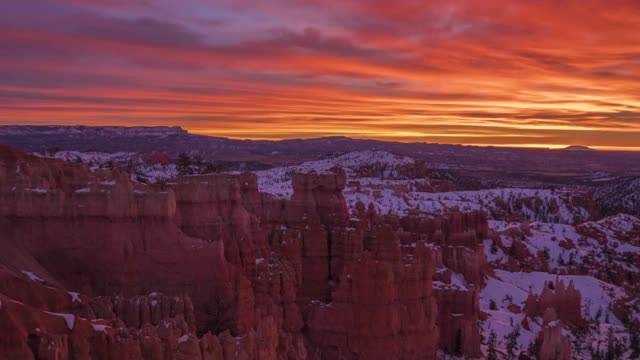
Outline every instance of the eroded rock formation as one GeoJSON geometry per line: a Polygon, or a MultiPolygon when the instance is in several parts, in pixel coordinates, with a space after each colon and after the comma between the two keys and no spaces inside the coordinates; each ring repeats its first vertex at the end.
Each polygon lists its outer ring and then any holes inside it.
{"type": "Polygon", "coordinates": [[[77,358],[214,359],[340,358],[345,359],[435,359],[437,349],[473,356],[480,356],[478,293],[486,266],[481,241],[489,233],[483,213],[454,213],[447,217],[427,218],[382,216],[362,205],[356,214],[349,214],[342,193],[347,178],[339,168],[324,174],[294,175],[292,200],[278,200],[258,191],[257,179],[253,174],[190,176],[160,187],[132,184],[127,174],[112,170],[91,171],[86,166],[31,156],[0,146],[0,314],[0,350],[19,358],[62,356],[77,358]]]}
{"type": "Polygon", "coordinates": [[[571,359],[572,349],[570,339],[563,334],[563,329],[561,321],[557,320],[556,311],[551,308],[547,308],[544,313],[542,328],[536,340],[538,349],[538,359],[543,360],[567,360],[571,359]]]}
{"type": "Polygon", "coordinates": [[[581,308],[581,292],[575,288],[572,280],[567,287],[562,280],[556,279],[552,290],[549,282],[545,282],[543,289],[539,297],[530,292],[525,304],[524,311],[529,317],[543,316],[548,309],[552,309],[559,319],[565,322],[575,325],[579,325],[583,323],[581,308]]]}

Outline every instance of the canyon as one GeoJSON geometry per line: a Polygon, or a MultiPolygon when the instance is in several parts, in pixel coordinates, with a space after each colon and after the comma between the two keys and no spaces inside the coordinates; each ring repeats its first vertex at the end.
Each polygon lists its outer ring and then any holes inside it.
{"type": "Polygon", "coordinates": [[[631,357],[638,315],[636,280],[640,277],[640,220],[632,214],[600,215],[600,205],[588,189],[507,187],[470,190],[422,160],[380,151],[359,151],[264,170],[200,173],[201,166],[186,176],[179,175],[171,156],[156,152],[150,154],[61,152],[48,157],[0,145],[0,355],[10,359],[441,359],[484,358],[495,351],[500,358],[587,359],[610,344],[620,347],[620,356],[631,357]]]}
{"type": "Polygon", "coordinates": [[[292,180],[292,200],[280,200],[259,191],[254,174],[191,176],[161,188],[132,183],[126,174],[113,170],[91,172],[86,166],[32,156],[5,147],[1,148],[2,244],[13,255],[3,266],[1,318],[6,326],[0,345],[2,352],[13,358],[50,357],[94,358],[98,352],[108,358],[257,358],[264,359],[287,358],[436,358],[437,349],[480,356],[478,293],[485,256],[477,234],[487,232],[487,219],[480,213],[457,213],[447,217],[429,219],[385,217],[365,209],[350,215],[342,194],[347,178],[342,170],[319,174],[297,174],[292,180]],[[470,287],[454,286],[449,269],[463,273],[470,287]]]}

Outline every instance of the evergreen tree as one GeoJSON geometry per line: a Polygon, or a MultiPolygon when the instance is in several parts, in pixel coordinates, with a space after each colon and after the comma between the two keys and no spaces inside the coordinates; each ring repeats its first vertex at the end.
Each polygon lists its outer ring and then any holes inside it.
{"type": "Polygon", "coordinates": [[[539,345],[534,339],[529,345],[527,351],[528,354],[531,359],[536,359],[538,355],[539,351],[539,345]]]}
{"type": "Polygon", "coordinates": [[[506,355],[508,360],[512,360],[517,358],[515,351],[518,345],[517,341],[520,335],[520,325],[518,324],[513,325],[513,318],[511,318],[511,323],[514,329],[510,333],[505,336],[506,346],[506,355]]]}
{"type": "Polygon", "coordinates": [[[179,176],[191,175],[193,173],[191,167],[192,164],[191,159],[188,154],[184,153],[180,153],[177,160],[176,167],[179,176]]]}
{"type": "Polygon", "coordinates": [[[585,339],[589,331],[588,325],[587,323],[577,326],[573,333],[574,333],[574,339],[572,340],[573,346],[573,350],[574,358],[578,356],[582,355],[583,349],[583,344],[586,342],[585,339]]]}
{"type": "Polygon", "coordinates": [[[615,342],[613,337],[613,333],[611,328],[610,327],[608,332],[607,339],[607,349],[606,354],[605,356],[606,360],[612,360],[616,359],[615,354],[615,342]]]}
{"type": "Polygon", "coordinates": [[[498,357],[496,348],[497,336],[493,329],[491,331],[488,339],[487,360],[498,360],[498,357]]]}
{"type": "Polygon", "coordinates": [[[605,356],[606,360],[616,360],[621,359],[624,354],[626,350],[626,346],[614,336],[612,328],[609,328],[607,339],[607,350],[605,356]]]}
{"type": "Polygon", "coordinates": [[[565,264],[564,258],[563,258],[562,254],[559,254],[558,257],[557,261],[560,266],[564,266],[565,264]]]}
{"type": "MultiPolygon", "coordinates": [[[[513,296],[510,294],[506,294],[503,299],[503,303],[508,303],[509,305],[513,304],[513,296]]],[[[511,321],[513,321],[512,319],[511,321]]]]}

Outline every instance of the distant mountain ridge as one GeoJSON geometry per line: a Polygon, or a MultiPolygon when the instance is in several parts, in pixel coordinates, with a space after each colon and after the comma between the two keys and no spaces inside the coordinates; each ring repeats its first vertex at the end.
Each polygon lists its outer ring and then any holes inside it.
{"type": "Polygon", "coordinates": [[[596,150],[586,146],[576,145],[572,145],[561,149],[558,150],[570,151],[579,152],[587,152],[598,151],[596,150]]]}
{"type": "Polygon", "coordinates": [[[100,126],[96,127],[80,125],[70,126],[45,125],[41,126],[7,125],[9,126],[0,126],[0,136],[27,136],[36,134],[41,135],[76,135],[123,136],[127,137],[136,136],[142,136],[165,137],[175,135],[188,135],[187,131],[178,126],[167,127],[163,126],[134,127],[116,126],[100,126]]]}
{"type": "Polygon", "coordinates": [[[640,168],[635,164],[640,163],[640,152],[620,152],[588,151],[577,153],[573,151],[555,151],[544,149],[534,149],[468,146],[430,143],[405,143],[366,139],[354,139],[340,136],[308,139],[266,140],[241,140],[193,134],[180,127],[54,126],[31,126],[12,125],[0,127],[0,144],[6,144],[26,152],[42,152],[51,149],[86,152],[125,152],[144,153],[160,151],[174,157],[183,152],[211,161],[224,161],[243,162],[273,166],[293,165],[355,151],[384,151],[423,160],[432,168],[471,173],[476,177],[488,179],[509,179],[513,185],[525,181],[527,187],[534,186],[536,182],[547,183],[574,183],[573,177],[600,172],[618,176],[640,176],[640,168]]]}

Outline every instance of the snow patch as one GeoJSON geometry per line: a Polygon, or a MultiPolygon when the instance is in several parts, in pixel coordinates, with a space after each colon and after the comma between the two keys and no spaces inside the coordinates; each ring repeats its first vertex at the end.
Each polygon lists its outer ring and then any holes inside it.
{"type": "Polygon", "coordinates": [[[33,189],[28,189],[28,191],[38,193],[47,193],[48,191],[48,189],[40,188],[31,188],[33,189]]]}
{"type": "Polygon", "coordinates": [[[79,293],[75,292],[69,292],[67,293],[71,296],[72,302],[82,302],[79,296],[79,293]]]}
{"type": "Polygon", "coordinates": [[[64,319],[69,330],[72,330],[74,326],[75,320],[75,316],[72,314],[61,313],[57,313],[49,312],[45,311],[45,313],[56,316],[61,317],[64,319]]]}
{"type": "Polygon", "coordinates": [[[34,281],[43,283],[46,281],[36,275],[32,272],[30,271],[22,270],[22,273],[26,275],[31,281],[34,281]]]}
{"type": "Polygon", "coordinates": [[[107,333],[107,328],[109,328],[111,327],[106,325],[100,324],[91,324],[93,331],[98,332],[107,333]]]}
{"type": "Polygon", "coordinates": [[[177,339],[178,343],[183,343],[188,341],[189,337],[189,336],[190,335],[186,334],[177,339]]]}

